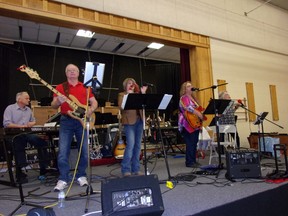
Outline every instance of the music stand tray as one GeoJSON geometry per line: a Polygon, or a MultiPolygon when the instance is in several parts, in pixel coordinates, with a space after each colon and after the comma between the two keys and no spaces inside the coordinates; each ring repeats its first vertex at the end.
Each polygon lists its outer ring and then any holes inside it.
{"type": "Polygon", "coordinates": [[[125,110],[138,109],[144,109],[142,108],[155,110],[156,109],[161,110],[165,110],[167,107],[172,97],[172,95],[166,94],[135,94],[131,93],[133,94],[128,94],[124,95],[123,100],[121,106],[121,108],[125,110]]]}
{"type": "Polygon", "coordinates": [[[265,119],[268,114],[268,112],[261,112],[259,116],[257,118],[253,124],[255,125],[259,125],[261,122],[262,121],[265,119]]]}
{"type": "Polygon", "coordinates": [[[225,114],[230,107],[234,103],[230,100],[222,99],[211,99],[207,107],[204,112],[205,116],[207,114],[225,114]],[[215,113],[215,108],[217,111],[217,113],[215,113]]]}

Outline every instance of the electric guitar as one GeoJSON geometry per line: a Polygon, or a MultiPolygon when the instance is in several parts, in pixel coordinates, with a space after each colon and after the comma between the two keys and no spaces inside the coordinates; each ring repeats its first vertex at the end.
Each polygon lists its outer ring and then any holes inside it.
{"type": "MultiPolygon", "coordinates": [[[[80,121],[83,127],[86,127],[84,119],[86,110],[86,106],[80,103],[77,99],[77,98],[72,95],[69,95],[66,100],[65,102],[67,102],[73,111],[69,110],[67,114],[71,117],[80,121]]],[[[65,96],[57,90],[56,89],[41,78],[39,76],[37,72],[30,68],[24,65],[23,65],[18,68],[18,70],[19,70],[26,73],[31,79],[35,79],[39,81],[45,86],[57,95],[60,96],[65,96]]],[[[94,127],[95,118],[95,114],[93,113],[88,120],[87,118],[86,121],[88,121],[90,126],[90,128],[94,127]]]]}
{"type": "MultiPolygon", "coordinates": [[[[206,116],[203,116],[203,120],[200,119],[197,115],[190,112],[186,110],[185,109],[184,115],[190,126],[195,129],[197,128],[201,128],[202,126],[203,121],[208,119],[207,118],[206,116]]],[[[203,107],[200,106],[196,108],[197,111],[202,112],[205,110],[203,107]]]]}
{"type": "Polygon", "coordinates": [[[117,143],[115,145],[114,152],[113,150],[114,156],[117,159],[121,159],[123,158],[126,146],[126,145],[122,137],[122,132],[121,115],[121,111],[119,110],[117,118],[118,118],[119,127],[118,136],[118,140],[116,136],[117,143]]]}

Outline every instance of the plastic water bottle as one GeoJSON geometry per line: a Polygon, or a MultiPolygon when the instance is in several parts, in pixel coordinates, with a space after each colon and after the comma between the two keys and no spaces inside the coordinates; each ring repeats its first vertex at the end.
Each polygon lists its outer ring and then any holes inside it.
{"type": "Polygon", "coordinates": [[[148,169],[148,168],[147,166],[146,173],[148,175],[150,175],[150,173],[148,169]]]}
{"type": "Polygon", "coordinates": [[[58,208],[64,208],[65,206],[65,193],[62,189],[58,194],[58,208]]]}

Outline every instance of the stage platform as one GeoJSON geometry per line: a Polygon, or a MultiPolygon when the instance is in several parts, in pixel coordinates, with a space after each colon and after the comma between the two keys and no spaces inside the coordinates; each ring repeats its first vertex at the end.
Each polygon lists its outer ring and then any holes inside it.
{"type": "MultiPolygon", "coordinates": [[[[159,185],[164,205],[164,216],[175,216],[192,215],[205,216],[212,215],[255,216],[259,215],[263,216],[268,215],[286,216],[287,212],[286,205],[288,197],[288,186],[287,182],[277,183],[266,182],[264,178],[267,173],[273,172],[275,164],[273,159],[267,159],[261,160],[261,172],[262,176],[259,178],[245,178],[230,180],[225,179],[226,169],[219,170],[219,175],[203,175],[193,174],[200,169],[189,168],[185,167],[185,158],[183,154],[167,154],[168,167],[166,164],[164,158],[151,154],[147,165],[149,173],[157,175],[159,180],[159,185]],[[166,184],[169,179],[168,170],[169,170],[171,183],[168,188],[166,184]],[[180,176],[188,178],[176,178],[180,176]]],[[[47,175],[47,179],[42,181],[37,180],[38,170],[32,170],[27,171],[29,183],[23,185],[23,190],[26,201],[44,206],[53,205],[57,200],[58,193],[52,192],[57,180],[57,174],[53,173],[47,175]]],[[[101,204],[106,204],[101,199],[101,182],[111,178],[121,178],[120,163],[113,163],[108,165],[103,165],[91,166],[91,173],[88,174],[91,178],[91,185],[95,193],[90,196],[87,213],[98,212],[91,215],[101,215],[101,204]]],[[[59,209],[56,205],[53,209],[57,216],[60,215],[85,215],[87,197],[85,196],[87,187],[80,187],[75,181],[72,185],[67,198],[65,208],[59,209]]],[[[20,203],[20,197],[18,188],[2,185],[0,185],[1,195],[0,214],[5,215],[9,215],[20,203]]],[[[33,207],[24,205],[16,212],[16,215],[25,214],[33,207]]],[[[126,184],[121,186],[121,190],[129,189],[129,185],[133,182],[133,177],[127,177],[126,184]]],[[[198,159],[202,165],[208,165],[208,157],[198,159]]],[[[8,178],[7,173],[1,173],[1,180],[8,178]]],[[[279,168],[284,169],[283,163],[279,168]]],[[[224,169],[226,163],[224,159],[224,169]]],[[[144,166],[140,166],[142,171],[144,166]]]]}

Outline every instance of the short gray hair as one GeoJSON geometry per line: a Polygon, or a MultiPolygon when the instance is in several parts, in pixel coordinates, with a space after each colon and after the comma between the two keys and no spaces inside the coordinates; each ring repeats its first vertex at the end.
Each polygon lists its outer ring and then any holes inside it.
{"type": "Polygon", "coordinates": [[[17,103],[19,99],[22,95],[27,94],[29,93],[25,91],[22,92],[18,92],[16,95],[16,101],[17,103]]]}
{"type": "Polygon", "coordinates": [[[228,92],[226,91],[221,91],[223,92],[220,92],[218,97],[220,98],[218,99],[223,99],[226,94],[228,94],[228,92]]]}

